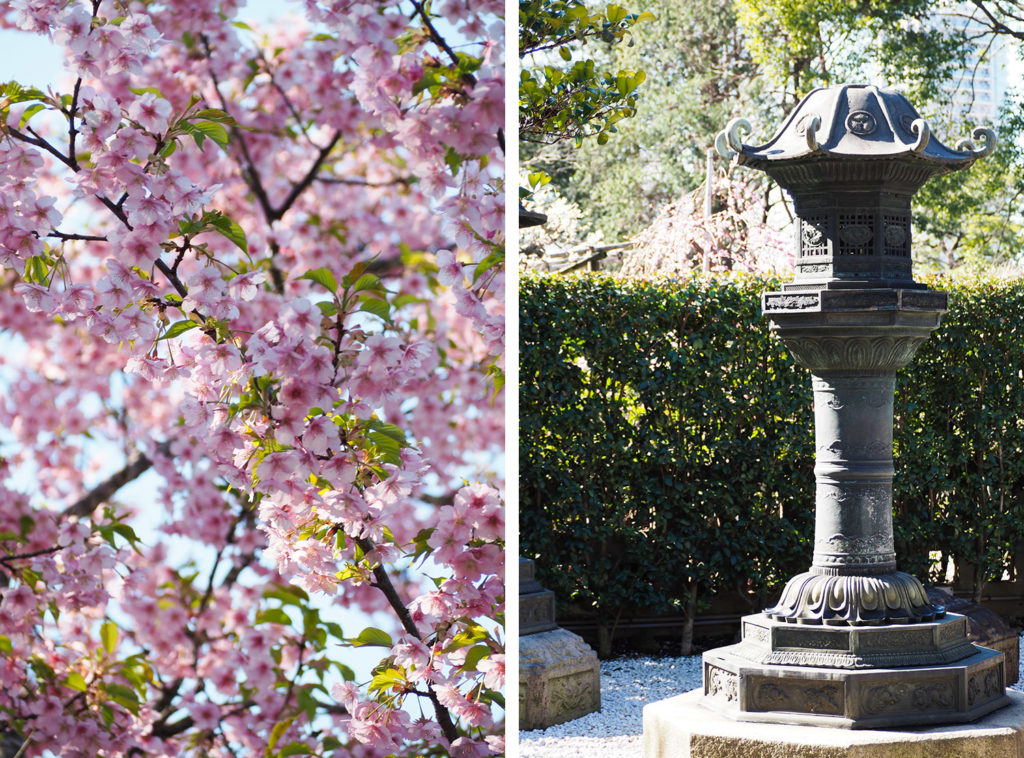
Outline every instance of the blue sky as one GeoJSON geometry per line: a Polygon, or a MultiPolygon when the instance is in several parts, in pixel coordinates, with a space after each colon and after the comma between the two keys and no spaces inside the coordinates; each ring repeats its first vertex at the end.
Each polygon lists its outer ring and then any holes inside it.
{"type": "MultiPolygon", "coordinates": [[[[0,50],[4,51],[0,58],[0,82],[14,80],[24,85],[31,85],[44,89],[48,86],[58,86],[62,72],[62,52],[43,35],[25,33],[18,30],[0,30],[0,50]]],[[[261,0],[252,7],[243,8],[238,15],[239,20],[266,24],[299,7],[284,0],[261,0]]]]}

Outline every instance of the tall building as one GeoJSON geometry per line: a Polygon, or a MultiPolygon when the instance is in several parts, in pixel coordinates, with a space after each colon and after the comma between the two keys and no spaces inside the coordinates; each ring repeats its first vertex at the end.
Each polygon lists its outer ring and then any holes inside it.
{"type": "Polygon", "coordinates": [[[987,27],[974,16],[980,12],[972,4],[960,3],[953,12],[940,14],[939,22],[948,28],[962,30],[978,41],[975,51],[970,54],[964,66],[944,88],[952,97],[954,107],[952,116],[956,120],[965,119],[979,123],[995,121],[1000,107],[1010,86],[1021,83],[1011,73],[1012,68],[1019,70],[1010,38],[1004,35],[991,37],[987,27]]]}

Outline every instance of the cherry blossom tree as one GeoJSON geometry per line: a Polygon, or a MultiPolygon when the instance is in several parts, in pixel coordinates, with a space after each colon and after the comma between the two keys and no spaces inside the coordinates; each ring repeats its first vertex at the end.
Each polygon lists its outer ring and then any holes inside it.
{"type": "Polygon", "coordinates": [[[504,108],[502,3],[492,0],[304,0],[274,27],[260,30],[240,21],[240,0],[17,0],[0,3],[2,25],[47,36],[63,50],[67,80],[46,92],[9,81],[0,88],[0,707],[1,750],[21,756],[481,756],[503,752],[503,509],[501,497],[503,306],[503,169],[499,145],[504,108]]]}
{"type": "Polygon", "coordinates": [[[768,222],[763,197],[755,186],[742,179],[727,176],[718,178],[713,187],[712,213],[707,215],[703,206],[703,189],[683,195],[679,200],[664,207],[651,225],[639,234],[632,249],[623,255],[622,272],[633,275],[649,276],[658,273],[679,275],[693,271],[720,273],[728,271],[743,271],[780,274],[791,269],[791,251],[786,236],[768,222]]]}

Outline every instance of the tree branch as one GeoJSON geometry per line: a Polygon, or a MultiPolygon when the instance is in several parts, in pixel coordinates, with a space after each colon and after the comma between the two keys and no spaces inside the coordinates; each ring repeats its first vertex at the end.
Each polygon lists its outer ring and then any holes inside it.
{"type": "Polygon", "coordinates": [[[444,50],[451,60],[454,66],[458,66],[460,61],[455,53],[439,33],[433,25],[431,20],[422,3],[415,0],[410,0],[417,14],[420,15],[429,33],[432,40],[439,47],[444,50]]]}
{"type": "Polygon", "coordinates": [[[323,183],[334,184],[373,187],[380,187],[398,185],[396,184],[410,185],[416,180],[411,177],[399,177],[391,180],[376,182],[372,182],[364,179],[352,178],[343,178],[318,175],[315,180],[323,183]]]}
{"type": "Polygon", "coordinates": [[[340,131],[336,131],[329,143],[320,149],[316,158],[304,177],[292,187],[291,191],[282,204],[276,209],[272,209],[272,212],[267,221],[271,223],[281,219],[294,203],[302,192],[309,187],[316,177],[317,173],[331,151],[340,140],[342,135],[340,131]]]}
{"type": "MultiPolygon", "coordinates": [[[[75,516],[82,518],[89,516],[98,506],[107,501],[122,487],[140,476],[153,466],[153,462],[145,454],[141,454],[123,468],[98,485],[62,512],[60,517],[64,518],[75,516]]],[[[162,442],[157,447],[161,454],[169,455],[170,442],[162,442]]]]}
{"type": "MultiPolygon", "coordinates": [[[[422,641],[422,637],[414,622],[408,609],[402,600],[383,565],[379,562],[372,570],[376,585],[384,594],[408,634],[418,640],[422,641]]],[[[440,703],[432,684],[428,683],[428,695],[434,707],[438,722],[446,738],[451,742],[459,737],[458,731],[447,708],[440,703]]],[[[356,542],[363,551],[368,554],[376,547],[370,540],[363,538],[356,538],[356,542]]]]}

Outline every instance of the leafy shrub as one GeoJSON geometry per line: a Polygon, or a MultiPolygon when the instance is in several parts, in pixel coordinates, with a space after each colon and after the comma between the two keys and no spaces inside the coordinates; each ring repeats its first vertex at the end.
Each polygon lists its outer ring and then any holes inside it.
{"type": "MultiPolygon", "coordinates": [[[[536,556],[542,581],[564,601],[592,610],[600,626],[609,626],[624,610],[680,611],[691,616],[700,600],[727,588],[745,591],[754,606],[771,600],[783,581],[810,565],[813,543],[813,419],[809,373],[795,365],[759,313],[759,293],[779,287],[778,279],[751,277],[646,281],[596,275],[578,278],[524,276],[520,288],[520,532],[523,555],[536,556]]],[[[951,293],[951,314],[897,382],[895,528],[901,568],[926,579],[942,570],[947,559],[969,569],[978,584],[1000,576],[1024,535],[1024,473],[1021,370],[1024,360],[1024,283],[975,281],[953,284],[937,280],[930,283],[951,293]]]]}

